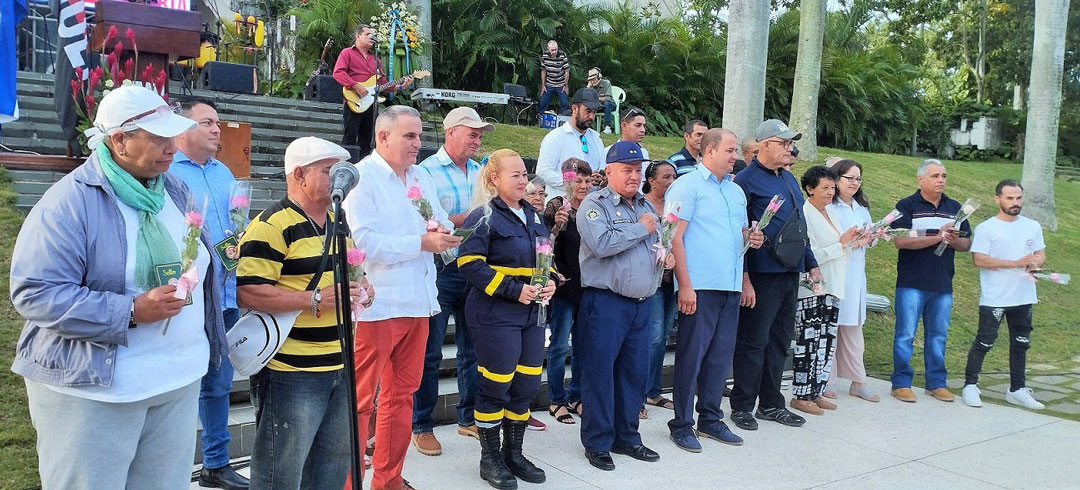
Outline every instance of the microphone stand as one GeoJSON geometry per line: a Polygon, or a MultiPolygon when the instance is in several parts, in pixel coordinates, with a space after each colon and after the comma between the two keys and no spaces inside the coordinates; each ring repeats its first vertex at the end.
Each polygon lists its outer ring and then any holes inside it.
{"type": "Polygon", "coordinates": [[[358,428],[354,349],[354,326],[352,317],[347,266],[347,239],[349,231],[345,225],[345,215],[341,205],[341,199],[334,196],[333,201],[333,219],[328,225],[327,245],[333,242],[333,249],[328,248],[326,254],[334,253],[333,273],[335,288],[335,308],[338,332],[341,343],[344,368],[344,377],[347,387],[349,409],[351,444],[351,471],[353,489],[362,489],[363,481],[361,474],[364,453],[360,445],[358,428]]]}

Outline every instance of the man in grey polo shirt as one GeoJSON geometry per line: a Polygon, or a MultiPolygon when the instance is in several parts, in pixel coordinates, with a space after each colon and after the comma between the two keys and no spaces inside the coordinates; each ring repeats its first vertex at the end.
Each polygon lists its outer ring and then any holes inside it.
{"type": "Polygon", "coordinates": [[[657,243],[657,218],[651,205],[638,190],[642,178],[641,163],[643,159],[640,146],[631,141],[619,141],[606,153],[608,186],[587,196],[579,207],[577,225],[582,240],[579,254],[583,291],[579,312],[576,343],[582,355],[582,420],[581,437],[590,465],[609,472],[615,468],[610,452],[627,455],[641,461],[659,461],[659,455],[643,445],[638,430],[638,412],[643,402],[648,374],[650,302],[644,301],[656,291],[661,271],[659,267],[649,267],[656,262],[653,246],[657,243]]]}

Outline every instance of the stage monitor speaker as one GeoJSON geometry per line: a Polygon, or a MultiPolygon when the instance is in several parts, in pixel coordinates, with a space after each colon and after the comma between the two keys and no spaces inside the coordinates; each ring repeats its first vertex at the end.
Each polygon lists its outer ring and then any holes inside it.
{"type": "Polygon", "coordinates": [[[305,100],[312,100],[331,103],[343,104],[342,86],[330,75],[318,75],[312,79],[311,83],[305,87],[305,92],[304,96],[305,100]]]}
{"type": "Polygon", "coordinates": [[[255,94],[257,90],[257,77],[255,67],[251,65],[247,65],[214,61],[207,62],[201,72],[199,88],[208,90],[248,94],[255,94]]]}

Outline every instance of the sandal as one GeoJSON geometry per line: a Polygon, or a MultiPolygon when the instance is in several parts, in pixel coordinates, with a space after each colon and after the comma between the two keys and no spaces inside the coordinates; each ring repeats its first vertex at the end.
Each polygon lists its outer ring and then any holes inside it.
{"type": "Polygon", "coordinates": [[[647,409],[643,406],[642,406],[639,412],[638,416],[639,420],[644,420],[649,418],[647,409]]]}
{"type": "Polygon", "coordinates": [[[561,404],[559,405],[555,405],[554,409],[549,408],[549,414],[556,419],[557,422],[568,425],[572,425],[576,423],[566,404],[561,404]]]}
{"type": "Polygon", "coordinates": [[[655,398],[646,398],[645,404],[670,410],[674,410],[674,405],[673,401],[662,396],[659,396],[655,398]]]}
{"type": "Polygon", "coordinates": [[[582,403],[579,401],[575,402],[569,402],[564,405],[571,414],[581,415],[581,411],[582,403]]]}
{"type": "Polygon", "coordinates": [[[837,399],[838,397],[837,392],[833,390],[829,389],[827,389],[823,392],[822,396],[826,398],[833,399],[837,399]]]}
{"type": "Polygon", "coordinates": [[[880,398],[877,394],[872,392],[865,385],[858,388],[849,388],[849,395],[863,399],[870,402],[879,402],[880,398]]]}

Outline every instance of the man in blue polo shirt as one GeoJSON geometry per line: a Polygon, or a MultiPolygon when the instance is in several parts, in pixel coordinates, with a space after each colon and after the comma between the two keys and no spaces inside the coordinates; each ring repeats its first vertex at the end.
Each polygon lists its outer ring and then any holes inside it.
{"type": "Polygon", "coordinates": [[[676,177],[692,172],[696,167],[701,157],[701,139],[708,128],[707,124],[703,121],[694,119],[687,122],[684,128],[683,138],[684,138],[684,147],[674,154],[666,159],[676,166],[676,177]]]}
{"type": "MultiPolygon", "coordinates": [[[[205,232],[209,233],[210,242],[216,244],[243,230],[234,230],[229,213],[232,190],[235,179],[230,170],[213,156],[217,151],[220,134],[218,114],[212,101],[197,97],[179,101],[184,116],[196,122],[198,126],[174,138],[177,148],[169,172],[182,179],[191,191],[197,206],[205,205],[203,212],[205,232]]],[[[199,477],[200,485],[231,490],[248,489],[248,479],[236,473],[229,465],[228,445],[231,438],[228,430],[229,394],[232,387],[233,368],[227,357],[223,356],[219,367],[211,363],[202,381],[199,402],[199,416],[202,427],[202,467],[199,477]]],[[[215,274],[223,283],[223,313],[226,330],[230,329],[240,317],[236,301],[236,275],[225,268],[221,260],[214,260],[215,274]]]]}
{"type": "Polygon", "coordinates": [[[943,163],[934,159],[926,159],[918,166],[916,174],[919,190],[898,202],[895,208],[904,215],[892,223],[891,227],[925,231],[928,236],[897,238],[894,243],[898,250],[895,308],[896,318],[893,351],[892,395],[901,401],[915,402],[916,398],[911,386],[914,373],[910,363],[915,333],[921,315],[924,327],[925,392],[941,401],[952,402],[955,396],[946,388],[945,348],[952,303],[952,283],[955,251],[968,251],[971,245],[970,226],[966,220],[957,231],[952,224],[962,204],[945,196],[946,172],[943,163]],[[941,241],[950,244],[940,256],[933,253],[941,241]]]}
{"type": "Polygon", "coordinates": [[[745,257],[740,314],[733,363],[734,386],[731,394],[732,420],[737,426],[746,430],[757,430],[756,418],[775,421],[784,425],[796,427],[804,425],[805,419],[784,408],[784,397],[780,391],[781,375],[794,328],[796,299],[800,273],[808,272],[812,280],[821,280],[821,275],[807,238],[805,218],[801,212],[804,200],[797,181],[784,166],[792,161],[793,142],[802,136],[791,130],[783,122],[774,119],[765,121],[756,128],[755,138],[759,143],[759,152],[746,169],[736,175],[734,182],[740,186],[746,195],[748,220],[752,222],[759,220],[772,198],[777,195],[785,200],[764,231],[766,242],[762,248],[748,250],[745,257]],[[758,405],[756,413],[751,415],[756,401],[758,405]],[[756,296],[756,291],[763,292],[762,296],[756,296]]]}
{"type": "Polygon", "coordinates": [[[745,240],[749,239],[754,249],[761,246],[764,236],[760,231],[750,234],[747,230],[746,198],[741,188],[728,178],[738,154],[736,135],[727,129],[714,128],[707,131],[701,139],[702,161],[695,171],[673,183],[667,192],[666,202],[677,207],[678,222],[672,243],[680,317],[675,359],[674,417],[668,424],[672,439],[678,447],[691,452],[701,452],[701,446],[694,432],[694,395],[698,396],[698,434],[732,445],[741,445],[743,441],[722,421],[723,413],[720,407],[734,348],[739,315],[739,301],[742,289],[743,263],[739,254],[745,240]]]}

